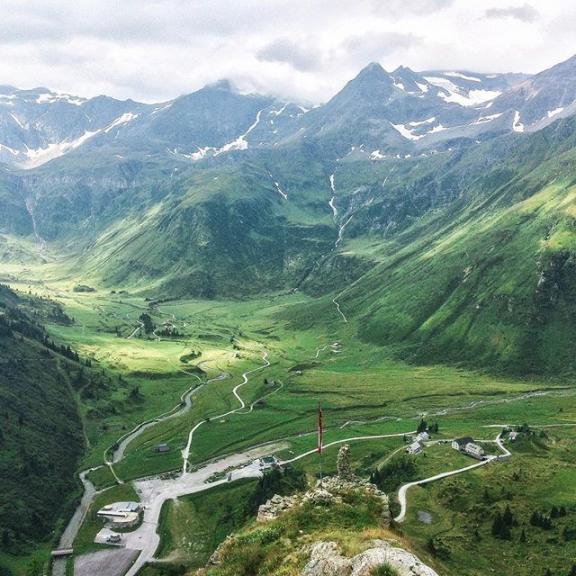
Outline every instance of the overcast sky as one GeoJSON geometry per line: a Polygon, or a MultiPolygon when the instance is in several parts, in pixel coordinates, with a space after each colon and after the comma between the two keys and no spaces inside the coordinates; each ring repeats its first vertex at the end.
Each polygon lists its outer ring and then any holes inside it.
{"type": "Polygon", "coordinates": [[[515,71],[536,72],[576,54],[576,3],[572,0],[330,0],[73,0],[3,0],[0,21],[0,83],[26,88],[45,86],[58,91],[87,96],[103,94],[146,101],[161,101],[189,92],[221,78],[230,78],[242,91],[257,91],[316,103],[327,99],[369,62],[378,61],[389,71],[402,64],[417,70],[439,68],[494,72],[515,71]]]}

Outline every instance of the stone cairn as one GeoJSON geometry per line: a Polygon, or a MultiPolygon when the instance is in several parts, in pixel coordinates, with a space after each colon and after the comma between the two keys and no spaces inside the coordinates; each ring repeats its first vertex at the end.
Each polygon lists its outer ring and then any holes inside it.
{"type": "Polygon", "coordinates": [[[339,450],[337,458],[337,474],[340,479],[345,480],[352,480],[354,477],[351,466],[350,459],[350,448],[349,444],[344,444],[339,450]]]}

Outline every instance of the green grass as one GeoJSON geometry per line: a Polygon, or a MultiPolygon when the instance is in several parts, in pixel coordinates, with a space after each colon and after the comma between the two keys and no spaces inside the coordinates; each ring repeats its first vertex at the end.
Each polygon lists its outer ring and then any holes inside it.
{"type": "MultiPolygon", "coordinates": [[[[359,341],[353,326],[340,323],[337,316],[323,327],[293,330],[294,322],[312,300],[300,295],[281,295],[240,302],[176,301],[158,305],[152,314],[155,322],[171,317],[183,335],[180,342],[125,338],[147,303],[141,298],[103,294],[75,294],[63,286],[54,291],[45,286],[36,289],[58,298],[77,322],[72,326],[49,326],[56,338],[74,344],[97,365],[126,380],[102,398],[80,398],[91,446],[82,465],[100,465],[104,450],[139,422],[175,407],[182,393],[197,379],[179,372],[181,356],[194,349],[202,354],[192,361],[212,377],[225,370],[231,378],[209,384],[196,394],[191,409],[186,415],[163,422],[146,431],[129,445],[124,460],[114,468],[124,480],[181,468],[181,452],[191,427],[210,416],[211,420],[195,433],[191,456],[192,465],[267,441],[283,441],[279,456],[288,458],[315,448],[316,409],[319,399],[324,410],[325,444],[352,436],[407,433],[415,429],[422,414],[439,423],[441,439],[469,434],[480,439],[493,439],[499,430],[484,425],[528,422],[533,425],[576,421],[576,404],[568,380],[498,377],[464,369],[439,365],[415,366],[396,360],[390,349],[359,341]],[[253,375],[249,384],[241,389],[241,395],[248,403],[277,389],[251,414],[232,414],[221,421],[213,416],[238,407],[230,391],[241,382],[241,373],[262,365],[261,351],[268,350],[272,366],[253,375]],[[129,391],[137,384],[143,398],[137,402],[128,402],[129,391]],[[172,449],[165,455],[152,451],[158,442],[168,442],[172,449]],[[341,343],[340,354],[327,349],[316,351],[337,340],[341,343]],[[272,387],[264,385],[264,378],[278,382],[272,387]],[[544,396],[526,397],[536,390],[544,396]],[[124,336],[115,336],[116,326],[124,336]]],[[[234,511],[227,516],[221,510],[244,501],[249,490],[240,485],[234,497],[209,493],[181,499],[177,505],[169,504],[163,512],[163,552],[169,558],[199,566],[217,543],[211,528],[202,532],[201,523],[220,523],[232,530],[234,511]],[[219,510],[210,519],[208,510],[219,510]]],[[[353,468],[362,475],[390,460],[404,445],[401,437],[352,443],[353,468]]],[[[419,478],[469,464],[473,461],[444,446],[434,446],[416,459],[419,478]]],[[[531,491],[526,498],[536,503],[552,485],[558,502],[566,495],[572,479],[569,470],[562,468],[541,484],[541,492],[531,491]]],[[[89,517],[78,538],[79,549],[93,549],[93,537],[102,524],[89,517]]],[[[318,458],[313,454],[295,464],[312,479],[319,474],[318,458]]],[[[112,485],[114,481],[107,467],[89,475],[98,488],[112,485]]],[[[416,488],[409,494],[409,515],[416,509],[422,493],[433,493],[436,488],[416,488]]],[[[324,450],[324,473],[333,473],[337,446],[324,450]]],[[[405,532],[416,542],[423,556],[428,554],[427,542],[410,533],[413,517],[407,520],[405,532]]],[[[106,501],[119,499],[114,488],[102,495],[106,501]]],[[[444,561],[447,575],[453,569],[451,561],[444,561]]],[[[483,479],[485,469],[469,475],[483,479]]],[[[457,519],[459,531],[465,520],[457,519]]]]}
{"type": "Polygon", "coordinates": [[[430,540],[434,541],[441,551],[440,555],[450,574],[470,576],[482,576],[493,570],[497,573],[511,573],[523,576],[543,574],[547,568],[558,574],[568,573],[576,556],[576,541],[566,541],[562,535],[566,526],[576,526],[576,509],[573,504],[573,487],[576,482],[576,475],[573,468],[575,431],[565,429],[554,429],[544,444],[537,445],[524,440],[510,446],[514,454],[512,459],[504,463],[492,464],[468,474],[448,479],[412,490],[407,520],[402,529],[421,549],[428,550],[430,540]],[[491,535],[492,521],[497,510],[502,511],[509,505],[519,525],[512,529],[512,541],[498,540],[491,535]],[[568,507],[568,516],[555,520],[552,530],[544,530],[530,525],[529,518],[533,510],[549,511],[553,505],[568,507]],[[417,513],[420,509],[432,514],[432,524],[424,524],[418,521],[417,513]],[[521,530],[526,532],[527,543],[520,542],[521,530]],[[472,565],[469,560],[472,553],[476,560],[472,565]]]}
{"type": "Polygon", "coordinates": [[[163,508],[159,532],[161,539],[158,556],[185,563],[191,567],[202,567],[220,542],[230,533],[241,526],[245,520],[245,507],[247,499],[254,493],[257,480],[248,480],[213,488],[201,494],[192,495],[167,502],[163,508]]]}
{"type": "Polygon", "coordinates": [[[9,569],[14,576],[28,576],[34,569],[38,570],[47,569],[50,556],[51,547],[45,544],[36,547],[33,551],[19,555],[9,554],[0,550],[0,569],[9,569]]]}

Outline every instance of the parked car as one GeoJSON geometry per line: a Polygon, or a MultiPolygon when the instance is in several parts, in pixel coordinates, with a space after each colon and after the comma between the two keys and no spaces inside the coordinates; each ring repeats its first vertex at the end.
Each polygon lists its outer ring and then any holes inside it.
{"type": "Polygon", "coordinates": [[[111,543],[115,544],[120,542],[121,540],[121,536],[118,534],[111,534],[107,537],[106,541],[107,543],[111,543]]]}

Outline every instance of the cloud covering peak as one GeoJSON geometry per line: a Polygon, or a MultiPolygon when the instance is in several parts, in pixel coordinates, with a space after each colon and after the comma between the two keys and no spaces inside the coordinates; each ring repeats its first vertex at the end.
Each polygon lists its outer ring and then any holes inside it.
{"type": "Polygon", "coordinates": [[[538,10],[528,2],[504,4],[499,0],[358,0],[352,4],[349,0],[244,0],[240,2],[229,0],[77,0],[72,4],[66,0],[4,0],[0,29],[0,83],[27,88],[44,85],[57,90],[87,96],[105,93],[116,97],[152,101],[164,100],[192,91],[219,78],[230,78],[241,90],[262,92],[287,98],[316,102],[325,101],[370,61],[378,61],[388,70],[403,64],[415,69],[465,68],[486,72],[522,71],[534,73],[576,53],[572,30],[576,20],[576,10],[570,0],[549,0],[538,10]]]}

